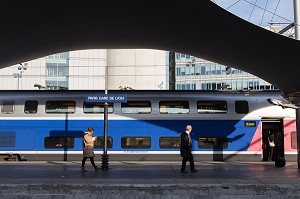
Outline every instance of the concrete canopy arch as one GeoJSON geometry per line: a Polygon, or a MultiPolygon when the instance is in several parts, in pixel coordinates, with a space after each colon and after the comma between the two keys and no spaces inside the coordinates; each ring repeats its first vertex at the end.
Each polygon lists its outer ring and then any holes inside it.
{"type": "Polygon", "coordinates": [[[300,91],[300,85],[297,81],[300,74],[298,55],[300,51],[300,42],[263,29],[239,18],[221,8],[209,0],[175,0],[171,1],[165,0],[156,1],[150,0],[111,0],[107,1],[101,0],[79,1],[66,0],[38,1],[32,0],[12,1],[4,1],[0,3],[0,68],[55,53],[74,50],[97,48],[146,48],[175,51],[193,55],[246,71],[266,80],[286,93],[292,93],[300,91]]]}

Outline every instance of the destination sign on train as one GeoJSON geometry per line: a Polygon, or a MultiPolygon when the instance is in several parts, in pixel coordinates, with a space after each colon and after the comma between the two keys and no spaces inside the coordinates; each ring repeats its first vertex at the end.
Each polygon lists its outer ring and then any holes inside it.
{"type": "Polygon", "coordinates": [[[127,94],[86,94],[85,101],[88,102],[127,102],[127,94]]]}

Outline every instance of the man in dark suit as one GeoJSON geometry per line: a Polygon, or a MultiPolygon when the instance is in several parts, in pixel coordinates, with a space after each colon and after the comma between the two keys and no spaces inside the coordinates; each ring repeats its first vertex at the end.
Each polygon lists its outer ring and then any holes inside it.
{"type": "Polygon", "coordinates": [[[191,145],[192,142],[190,134],[192,130],[192,126],[191,125],[187,125],[184,132],[181,135],[181,141],[180,152],[182,159],[183,157],[182,162],[181,173],[187,173],[186,169],[185,171],[186,163],[188,160],[190,163],[190,168],[192,173],[194,173],[198,171],[199,170],[196,170],[194,166],[194,162],[193,157],[191,151],[192,146],[191,145]]]}

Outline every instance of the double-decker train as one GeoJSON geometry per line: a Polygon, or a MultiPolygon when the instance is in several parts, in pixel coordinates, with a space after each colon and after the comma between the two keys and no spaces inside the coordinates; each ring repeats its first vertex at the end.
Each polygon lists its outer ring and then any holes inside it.
{"type": "MultiPolygon", "coordinates": [[[[273,157],[284,157],[288,160],[296,160],[297,147],[296,134],[295,109],[285,109],[269,104],[267,100],[269,98],[285,101],[277,91],[264,92],[260,91],[151,91],[134,91],[109,91],[109,94],[127,94],[127,102],[121,103],[108,103],[108,152],[110,160],[180,160],[179,150],[180,144],[180,135],[184,130],[185,126],[189,124],[193,126],[192,136],[192,148],[195,160],[222,160],[267,161],[267,150],[268,132],[274,133],[275,143],[273,157]]],[[[97,138],[95,145],[96,160],[102,157],[104,142],[103,136],[104,122],[104,102],[86,102],[85,97],[87,93],[103,94],[103,91],[59,91],[38,90],[34,91],[1,91],[0,96],[1,111],[0,116],[0,154],[6,160],[82,160],[82,135],[86,130],[88,126],[93,126],[95,130],[94,134],[97,138]]]]}

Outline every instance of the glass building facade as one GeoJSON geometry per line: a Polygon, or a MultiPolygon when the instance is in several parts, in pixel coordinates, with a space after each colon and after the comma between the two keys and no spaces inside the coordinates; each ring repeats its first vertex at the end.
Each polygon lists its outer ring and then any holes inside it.
{"type": "Polygon", "coordinates": [[[65,53],[60,53],[48,56],[45,58],[46,66],[45,84],[46,84],[48,89],[55,90],[68,90],[69,86],[69,52],[63,52],[65,53]]]}
{"type": "Polygon", "coordinates": [[[267,82],[251,74],[238,69],[233,68],[216,63],[192,56],[180,53],[176,53],[175,57],[176,69],[176,89],[179,90],[272,90],[277,89],[267,82]]]}
{"type": "MultiPolygon", "coordinates": [[[[108,89],[115,90],[128,87],[137,90],[168,90],[170,82],[169,72],[170,62],[169,52],[165,51],[146,49],[91,49],[87,50],[65,52],[51,55],[36,60],[28,61],[27,70],[22,73],[22,76],[15,78],[13,74],[18,72],[18,65],[11,66],[0,70],[0,78],[1,80],[0,89],[5,90],[23,89],[24,90],[37,89],[37,84],[44,88],[54,90],[93,90],[104,89],[105,79],[105,70],[107,67],[108,73],[108,89]]],[[[175,53],[175,68],[175,78],[176,90],[272,90],[276,88],[267,82],[253,75],[243,71],[185,54],[175,53]]]]}

